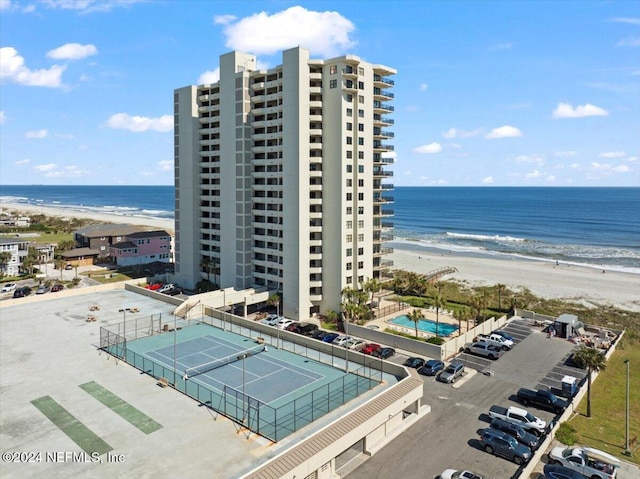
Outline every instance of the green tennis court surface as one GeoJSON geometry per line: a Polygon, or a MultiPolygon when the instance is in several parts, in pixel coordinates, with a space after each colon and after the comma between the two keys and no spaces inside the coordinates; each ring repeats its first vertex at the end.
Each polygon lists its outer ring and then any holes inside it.
{"type": "Polygon", "coordinates": [[[126,420],[145,434],[149,434],[162,428],[162,425],[158,423],[148,416],[94,381],[80,385],[79,387],[126,420]]]}
{"type": "Polygon", "coordinates": [[[49,396],[45,396],[31,401],[34,406],[82,449],[88,453],[98,453],[102,455],[114,449],[110,445],[103,440],[53,399],[49,396]]]}

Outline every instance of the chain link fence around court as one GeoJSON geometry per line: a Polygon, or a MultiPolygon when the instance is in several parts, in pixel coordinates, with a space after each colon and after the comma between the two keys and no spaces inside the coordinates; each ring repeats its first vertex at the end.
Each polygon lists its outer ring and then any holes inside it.
{"type": "MultiPolygon", "coordinates": [[[[127,342],[189,326],[189,321],[164,320],[160,317],[139,318],[106,328],[100,328],[100,349],[157,379],[164,378],[176,389],[256,433],[273,441],[279,441],[378,385],[382,380],[382,370],[377,366],[380,360],[372,358],[365,364],[350,363],[333,354],[333,346],[330,353],[318,350],[289,338],[265,337],[264,331],[229,321],[223,323],[221,319],[203,315],[197,321],[219,329],[223,329],[253,339],[270,339],[269,343],[275,348],[277,340],[279,348],[331,366],[346,369],[348,373],[286,403],[274,407],[229,386],[220,391],[195,378],[187,380],[176,369],[127,348],[127,342]]],[[[174,340],[169,338],[167,345],[174,340]]]]}

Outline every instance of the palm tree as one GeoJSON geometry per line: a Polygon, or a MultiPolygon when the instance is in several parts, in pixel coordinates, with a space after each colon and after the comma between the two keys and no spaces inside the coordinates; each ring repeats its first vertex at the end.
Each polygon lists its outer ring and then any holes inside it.
{"type": "Polygon", "coordinates": [[[370,309],[373,309],[374,295],[381,290],[381,285],[378,280],[374,278],[370,278],[364,282],[363,287],[364,291],[371,294],[370,305],[370,309]]]}
{"type": "Polygon", "coordinates": [[[4,252],[0,252],[0,275],[3,276],[6,274],[7,267],[12,256],[8,251],[2,251],[4,252]]]}
{"type": "Polygon", "coordinates": [[[587,369],[587,381],[588,386],[587,395],[587,417],[591,417],[591,386],[592,372],[597,372],[606,368],[606,358],[604,354],[596,349],[582,345],[574,354],[574,359],[576,363],[584,365],[587,369]]]}
{"type": "Polygon", "coordinates": [[[281,297],[277,294],[273,294],[268,298],[267,303],[270,306],[276,306],[277,312],[278,317],[279,315],[279,309],[281,297]]]}
{"type": "Polygon", "coordinates": [[[458,324],[458,335],[461,335],[461,325],[462,321],[464,318],[464,313],[463,308],[459,308],[454,310],[453,315],[456,320],[457,318],[458,324]]]}
{"type": "Polygon", "coordinates": [[[495,289],[497,293],[498,299],[498,308],[500,311],[502,310],[501,305],[501,294],[505,289],[505,285],[499,283],[495,285],[495,289]]]}
{"type": "Polygon", "coordinates": [[[212,262],[210,257],[209,256],[205,256],[201,259],[200,263],[200,267],[207,273],[207,281],[210,282],[210,275],[212,262]]]}
{"type": "Polygon", "coordinates": [[[62,282],[63,270],[66,264],[66,261],[62,258],[58,258],[54,260],[54,266],[55,268],[60,270],[60,279],[62,282]]]}
{"type": "Polygon", "coordinates": [[[439,337],[439,313],[440,309],[444,307],[446,305],[446,301],[440,293],[437,293],[434,298],[433,303],[436,309],[436,337],[439,337]]]}
{"type": "Polygon", "coordinates": [[[483,304],[481,295],[475,294],[470,298],[470,305],[473,309],[475,313],[476,324],[477,323],[482,309],[482,304],[483,304]]]}
{"type": "Polygon", "coordinates": [[[416,338],[419,338],[418,333],[418,324],[420,320],[424,318],[424,316],[421,310],[419,309],[414,309],[410,312],[409,312],[407,316],[414,322],[415,328],[415,333],[416,338]]]}

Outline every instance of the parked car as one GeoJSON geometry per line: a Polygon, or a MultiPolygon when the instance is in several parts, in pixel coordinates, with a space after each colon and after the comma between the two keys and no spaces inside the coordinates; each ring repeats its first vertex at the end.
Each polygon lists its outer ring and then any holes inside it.
{"type": "Polygon", "coordinates": [[[563,466],[578,472],[584,476],[593,479],[615,479],[620,464],[620,460],[609,454],[596,449],[585,447],[573,447],[555,446],[549,453],[549,459],[550,463],[563,466]]]}
{"type": "Polygon", "coordinates": [[[474,342],[484,342],[495,345],[501,348],[506,351],[512,349],[513,345],[514,345],[513,340],[505,339],[502,335],[496,334],[490,334],[488,335],[484,334],[480,334],[474,338],[474,342]]]}
{"type": "Polygon", "coordinates": [[[309,336],[314,332],[318,330],[318,326],[316,324],[310,323],[300,323],[299,329],[298,333],[307,336],[309,336]]]}
{"type": "Polygon", "coordinates": [[[440,360],[431,359],[426,362],[422,367],[418,369],[418,373],[423,375],[430,376],[435,376],[439,373],[444,370],[445,366],[444,362],[440,360]]]}
{"type": "Polygon", "coordinates": [[[473,471],[461,470],[447,469],[440,474],[440,479],[485,479],[485,477],[479,474],[472,472],[473,471]]]}
{"type": "Polygon", "coordinates": [[[161,283],[153,283],[146,286],[146,289],[150,290],[155,291],[159,290],[164,285],[161,283]]]}
{"type": "Polygon", "coordinates": [[[417,369],[423,366],[425,362],[426,361],[422,358],[416,357],[410,357],[403,363],[403,367],[404,366],[417,369]]]}
{"type": "Polygon", "coordinates": [[[346,343],[346,347],[351,350],[357,351],[361,351],[366,345],[366,342],[358,339],[352,339],[346,343]]]}
{"type": "Polygon", "coordinates": [[[490,333],[502,336],[505,339],[513,342],[514,338],[509,334],[506,332],[502,330],[495,330],[490,333]]]}
{"type": "Polygon", "coordinates": [[[332,333],[319,329],[315,329],[317,330],[311,332],[308,337],[310,337],[317,340],[322,341],[324,337],[332,333]]]}
{"type": "Polygon", "coordinates": [[[490,343],[483,342],[466,343],[464,347],[464,352],[481,356],[494,360],[498,359],[502,356],[503,352],[502,348],[490,343]]]}
{"type": "Polygon", "coordinates": [[[291,325],[292,323],[296,323],[296,321],[282,317],[278,322],[276,325],[277,328],[283,330],[287,328],[287,326],[291,325]]]}
{"type": "Polygon", "coordinates": [[[387,359],[391,357],[396,353],[395,349],[394,349],[390,347],[383,347],[373,352],[371,355],[382,359],[387,359]]]}
{"type": "Polygon", "coordinates": [[[175,285],[170,283],[171,284],[165,284],[161,286],[161,287],[157,289],[157,292],[161,293],[165,293],[165,292],[175,288],[177,287],[175,285]]]}
{"type": "Polygon", "coordinates": [[[563,466],[554,464],[545,464],[543,471],[544,471],[544,479],[584,479],[584,476],[578,472],[563,466]]]}
{"type": "Polygon", "coordinates": [[[345,347],[345,345],[349,340],[353,339],[355,339],[350,336],[344,335],[339,335],[339,336],[335,338],[332,342],[333,345],[341,347],[345,347]]]}
{"type": "Polygon", "coordinates": [[[73,267],[71,264],[67,264],[64,269],[66,270],[70,270],[74,268],[73,267]]]}
{"type": "Polygon", "coordinates": [[[463,375],[464,371],[464,364],[459,361],[454,361],[449,364],[449,366],[437,376],[437,380],[442,382],[449,383],[453,383],[463,375]]]}
{"type": "Polygon", "coordinates": [[[493,418],[489,426],[493,429],[499,430],[515,438],[517,441],[533,450],[537,449],[539,442],[538,437],[525,431],[521,426],[499,418],[493,418]]]}
{"type": "Polygon", "coordinates": [[[182,290],[176,287],[175,287],[162,291],[162,293],[171,296],[175,296],[181,294],[182,294],[182,290]]]}
{"type": "Polygon", "coordinates": [[[364,354],[371,355],[376,351],[382,348],[381,347],[380,345],[375,343],[367,343],[363,349],[360,351],[364,354]]]}
{"type": "Polygon", "coordinates": [[[18,298],[27,296],[32,293],[31,292],[31,288],[26,286],[15,289],[13,294],[13,298],[18,298]]]}
{"type": "Polygon", "coordinates": [[[281,329],[292,332],[297,332],[298,329],[301,323],[300,323],[296,321],[292,321],[284,327],[281,329]]]}
{"type": "Polygon", "coordinates": [[[322,342],[328,343],[332,343],[334,340],[340,336],[338,333],[329,333],[322,338],[322,342]]]}
{"type": "Polygon", "coordinates": [[[37,288],[36,293],[37,295],[44,294],[50,291],[51,288],[47,285],[42,285],[37,288]]]}
{"type": "Polygon", "coordinates": [[[491,405],[489,412],[489,416],[492,418],[499,418],[518,425],[531,432],[539,437],[548,432],[548,427],[546,422],[523,409],[513,406],[507,408],[495,405],[491,405]]]}
{"type": "Polygon", "coordinates": [[[54,284],[51,288],[51,292],[56,292],[60,291],[64,289],[64,285],[60,284],[54,284]]]}
{"type": "Polygon", "coordinates": [[[567,401],[557,398],[554,394],[547,390],[531,390],[524,388],[520,388],[517,393],[517,398],[524,406],[531,404],[540,408],[549,410],[557,414],[565,410],[568,405],[567,401]]]}
{"type": "Polygon", "coordinates": [[[480,439],[483,448],[487,453],[504,457],[519,465],[523,464],[529,460],[532,454],[530,449],[522,444],[518,443],[516,439],[501,431],[493,429],[483,429],[480,434],[480,439]]]}
{"type": "Polygon", "coordinates": [[[16,283],[6,283],[2,288],[2,292],[10,292],[15,290],[17,286],[16,283]]]}
{"type": "Polygon", "coordinates": [[[265,324],[271,326],[276,326],[279,321],[284,318],[275,314],[270,314],[270,315],[260,321],[260,323],[265,324]]]}

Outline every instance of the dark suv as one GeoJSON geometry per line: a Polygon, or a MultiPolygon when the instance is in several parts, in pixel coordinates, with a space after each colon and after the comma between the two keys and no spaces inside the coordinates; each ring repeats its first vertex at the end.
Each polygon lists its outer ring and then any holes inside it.
{"type": "Polygon", "coordinates": [[[537,436],[527,432],[520,426],[499,418],[493,418],[490,423],[490,427],[503,432],[515,438],[517,441],[533,450],[537,449],[538,445],[538,440],[537,436]]]}
{"type": "Polygon", "coordinates": [[[516,439],[501,431],[493,429],[482,429],[480,437],[483,449],[488,453],[501,456],[513,461],[518,465],[524,464],[531,458],[532,454],[530,449],[517,441],[516,439]]]}
{"type": "Polygon", "coordinates": [[[31,288],[26,286],[24,286],[16,289],[13,294],[13,298],[18,298],[27,296],[32,293],[31,292],[31,288]]]}

